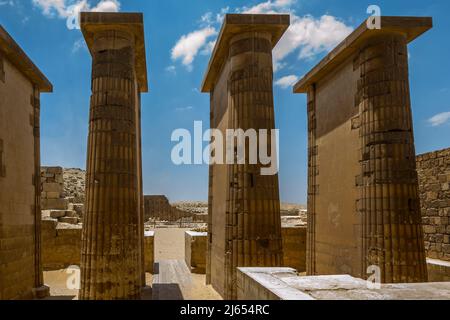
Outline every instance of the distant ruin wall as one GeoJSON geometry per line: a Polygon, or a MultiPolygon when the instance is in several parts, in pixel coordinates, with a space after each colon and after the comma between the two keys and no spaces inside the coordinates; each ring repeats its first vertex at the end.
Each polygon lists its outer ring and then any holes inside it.
{"type": "Polygon", "coordinates": [[[423,226],[424,232],[426,253],[428,258],[450,261],[450,160],[450,148],[425,154],[417,156],[417,168],[419,179],[420,196],[423,226]]]}
{"type": "Polygon", "coordinates": [[[150,219],[154,219],[162,221],[175,222],[183,218],[189,218],[194,216],[193,214],[180,210],[172,206],[166,196],[162,195],[144,195],[144,220],[147,221],[150,219]]]}

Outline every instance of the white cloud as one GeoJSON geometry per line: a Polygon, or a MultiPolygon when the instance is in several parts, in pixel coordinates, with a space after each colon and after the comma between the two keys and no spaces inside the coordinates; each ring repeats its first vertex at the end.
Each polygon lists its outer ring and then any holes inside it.
{"type": "Polygon", "coordinates": [[[165,68],[166,72],[173,74],[176,74],[176,67],[173,65],[171,65],[165,68]]]}
{"type": "MultiPolygon", "coordinates": [[[[273,54],[275,72],[284,68],[288,64],[284,61],[287,56],[297,51],[299,59],[310,59],[324,52],[331,50],[349,34],[352,32],[353,28],[347,25],[339,19],[330,15],[324,15],[317,18],[310,15],[298,16],[292,8],[297,0],[268,0],[249,7],[245,6],[236,8],[231,12],[243,13],[264,14],[290,14],[291,20],[291,25],[274,49],[273,54]]],[[[172,50],[172,60],[183,59],[183,64],[192,70],[192,63],[200,50],[200,54],[209,54],[212,50],[213,41],[208,42],[208,38],[216,34],[221,25],[226,12],[230,12],[230,7],[225,7],[214,17],[213,12],[207,12],[201,17],[198,30],[183,36],[172,50]],[[199,37],[205,34],[205,30],[213,30],[216,32],[209,32],[207,36],[199,37]],[[181,42],[183,48],[179,47],[181,42]]]]}
{"type": "Polygon", "coordinates": [[[300,78],[294,75],[290,75],[281,78],[276,81],[275,80],[275,85],[285,89],[294,85],[299,79],[300,78]]]}
{"type": "Polygon", "coordinates": [[[4,6],[8,5],[13,7],[14,5],[15,7],[15,2],[12,0],[0,0],[0,6],[4,6]]]}
{"type": "Polygon", "coordinates": [[[184,66],[188,67],[188,70],[192,70],[192,64],[199,51],[204,47],[210,37],[214,36],[218,33],[215,28],[209,26],[198,30],[197,30],[181,37],[176,44],[172,49],[171,53],[172,61],[181,60],[184,66]]]}
{"type": "Polygon", "coordinates": [[[273,1],[269,0],[270,1],[263,2],[253,6],[254,7],[246,7],[238,8],[237,11],[239,12],[252,14],[275,13],[280,13],[280,11],[286,13],[290,12],[290,7],[297,1],[293,0],[277,0],[273,1]]]}
{"type": "Polygon", "coordinates": [[[440,113],[428,119],[428,122],[434,127],[436,127],[448,123],[446,122],[450,122],[450,112],[442,112],[444,113],[440,113]]]}
{"type": "Polygon", "coordinates": [[[193,107],[192,106],[188,106],[186,107],[181,107],[174,109],[178,112],[183,112],[188,111],[193,109],[193,107]]]}
{"type": "Polygon", "coordinates": [[[210,41],[206,44],[203,47],[202,52],[201,50],[200,54],[205,55],[210,55],[212,52],[215,46],[216,42],[216,40],[212,41],[210,41]]]}
{"type": "Polygon", "coordinates": [[[119,0],[102,0],[98,1],[96,5],[92,5],[90,0],[32,0],[33,4],[37,7],[41,9],[43,14],[50,17],[56,16],[60,18],[68,18],[78,14],[81,11],[106,12],[116,12],[120,11],[121,4],[120,4],[119,0]]]}
{"type": "Polygon", "coordinates": [[[270,1],[261,3],[249,8],[245,7],[238,9],[239,12],[250,13],[257,13],[274,14],[289,13],[291,18],[291,24],[275,48],[273,53],[274,61],[274,71],[282,69],[286,65],[282,60],[286,58],[291,53],[298,50],[300,59],[307,59],[312,58],[318,54],[332,49],[347,36],[351,33],[353,29],[337,18],[329,15],[324,15],[318,19],[310,15],[306,15],[302,17],[296,15],[294,10],[290,7],[297,1],[293,0],[282,0],[270,1]]]}
{"type": "Polygon", "coordinates": [[[80,50],[82,49],[86,49],[87,51],[87,48],[85,40],[82,38],[74,42],[72,49],[72,53],[76,53],[80,50]]]}
{"type": "Polygon", "coordinates": [[[298,16],[291,14],[291,25],[274,50],[274,61],[281,61],[291,53],[299,49],[299,58],[304,59],[311,58],[321,53],[332,49],[347,36],[351,33],[353,29],[334,17],[329,15],[325,15],[317,19],[311,16],[298,17],[298,16]]]}

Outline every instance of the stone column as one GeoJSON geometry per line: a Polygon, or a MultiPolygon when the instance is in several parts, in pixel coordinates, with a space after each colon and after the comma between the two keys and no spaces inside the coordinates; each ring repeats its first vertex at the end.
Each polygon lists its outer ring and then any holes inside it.
{"type": "MultiPolygon", "coordinates": [[[[234,158],[233,164],[212,164],[210,168],[209,205],[209,230],[207,268],[207,279],[225,299],[233,300],[237,298],[237,267],[273,267],[282,265],[282,249],[280,208],[278,174],[263,175],[260,170],[266,166],[258,159],[256,164],[250,163],[249,138],[245,143],[245,164],[238,164],[238,139],[234,138],[235,150],[230,150],[234,158]]],[[[215,48],[203,86],[203,92],[211,92],[211,127],[218,129],[225,135],[228,129],[255,130],[259,142],[263,138],[258,131],[263,128],[270,134],[275,127],[273,93],[272,49],[289,25],[289,15],[242,15],[230,14],[225,16],[225,22],[215,48]]],[[[270,135],[265,142],[270,153],[272,143],[270,135]]]]}
{"type": "Polygon", "coordinates": [[[145,87],[139,81],[139,75],[136,67],[143,44],[131,26],[125,27],[118,23],[130,23],[130,19],[137,18],[138,25],[143,17],[139,15],[127,14],[81,13],[81,26],[93,57],[92,72],[92,94],[91,98],[86,180],[86,211],[83,225],[80,299],[110,300],[115,299],[136,299],[140,297],[143,281],[143,227],[141,202],[142,198],[140,151],[140,92],[145,87]]]}
{"type": "Polygon", "coordinates": [[[419,202],[408,73],[408,59],[407,44],[415,39],[432,27],[432,19],[417,17],[381,17],[381,29],[370,29],[365,21],[294,86],[294,93],[308,93],[308,119],[309,141],[307,275],[349,274],[361,278],[374,278],[383,283],[427,282],[426,263],[419,202]]]}
{"type": "MultiPolygon", "coordinates": [[[[260,171],[263,166],[259,164],[249,164],[248,148],[244,165],[237,164],[237,157],[234,164],[229,166],[227,206],[227,224],[226,228],[227,246],[226,269],[227,299],[237,299],[236,292],[236,267],[241,266],[281,266],[282,260],[281,226],[278,175],[261,175],[260,171]]],[[[272,85],[273,80],[271,34],[255,32],[234,36],[230,42],[230,66],[229,87],[230,103],[229,128],[246,130],[275,129],[272,85]]],[[[272,149],[269,137],[267,151],[272,149]]]]}
{"type": "Polygon", "coordinates": [[[357,96],[360,114],[361,158],[361,172],[359,210],[362,215],[362,269],[365,270],[372,265],[381,267],[382,283],[427,282],[427,275],[418,189],[418,185],[409,87],[407,38],[405,34],[392,32],[372,37],[362,46],[358,57],[360,73],[357,96]]]}

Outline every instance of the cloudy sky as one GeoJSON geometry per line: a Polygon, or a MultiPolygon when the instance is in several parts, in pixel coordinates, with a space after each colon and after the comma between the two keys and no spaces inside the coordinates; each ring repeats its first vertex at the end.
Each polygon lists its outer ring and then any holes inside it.
{"type": "Polygon", "coordinates": [[[143,149],[145,194],[167,194],[171,200],[207,200],[207,167],[203,165],[178,167],[172,164],[170,156],[174,143],[170,140],[173,129],[182,128],[193,130],[194,121],[203,121],[206,129],[209,125],[209,96],[198,91],[224,15],[228,12],[273,13],[291,13],[291,26],[274,51],[275,74],[274,79],[276,122],[280,132],[280,187],[282,201],[306,203],[307,130],[305,96],[292,94],[291,86],[328,52],[367,17],[367,7],[372,4],[379,4],[383,15],[430,16],[434,18],[435,28],[410,45],[410,74],[417,152],[421,153],[450,146],[450,42],[448,41],[450,4],[448,0],[425,1],[411,0],[366,1],[356,0],[250,0],[246,1],[200,0],[183,1],[178,0],[0,0],[0,22],[54,84],[54,93],[42,97],[41,133],[42,141],[42,161],[44,165],[58,165],[66,167],[85,167],[89,104],[91,59],[74,17],[79,10],[137,12],[144,12],[150,94],[143,95],[143,149]]]}

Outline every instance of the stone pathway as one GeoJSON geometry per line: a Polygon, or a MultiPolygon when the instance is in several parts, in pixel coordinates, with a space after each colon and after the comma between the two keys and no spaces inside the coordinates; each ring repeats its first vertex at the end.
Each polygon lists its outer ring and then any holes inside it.
{"type": "MultiPolygon", "coordinates": [[[[155,229],[155,256],[156,266],[154,275],[146,273],[146,281],[148,286],[144,291],[142,298],[144,300],[222,300],[220,296],[212,287],[205,284],[205,274],[191,274],[184,260],[184,232],[189,229],[181,229],[171,228],[169,229],[155,229]]],[[[50,288],[51,296],[47,299],[56,300],[74,300],[78,299],[78,290],[71,290],[66,287],[71,274],[63,270],[49,271],[44,272],[44,281],[50,288]]]]}

